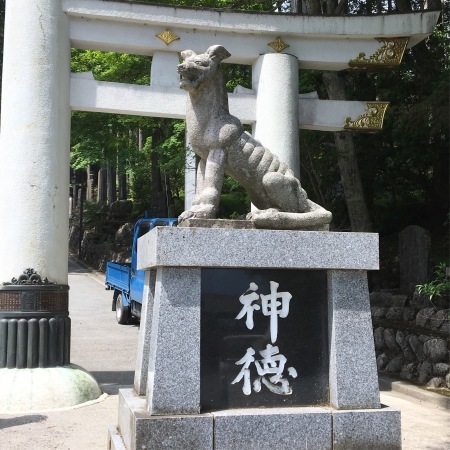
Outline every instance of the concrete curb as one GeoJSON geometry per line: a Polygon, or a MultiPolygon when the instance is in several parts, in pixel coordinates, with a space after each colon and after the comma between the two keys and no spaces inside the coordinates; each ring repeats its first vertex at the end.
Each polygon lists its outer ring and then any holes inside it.
{"type": "Polygon", "coordinates": [[[380,391],[392,391],[404,394],[422,402],[430,403],[438,406],[442,408],[450,410],[450,397],[445,396],[435,392],[429,391],[422,387],[403,381],[392,379],[387,377],[379,376],[379,383],[380,391]]]}

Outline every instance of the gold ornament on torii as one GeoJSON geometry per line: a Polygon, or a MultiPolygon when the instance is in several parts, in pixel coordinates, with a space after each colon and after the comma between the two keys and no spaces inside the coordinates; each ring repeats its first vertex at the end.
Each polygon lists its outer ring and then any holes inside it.
{"type": "Polygon", "coordinates": [[[156,35],[156,37],[157,37],[163,41],[166,45],[168,45],[174,41],[176,40],[180,40],[180,37],[174,33],[170,30],[165,30],[165,31],[161,33],[156,35]]]}
{"type": "Polygon", "coordinates": [[[349,117],[346,118],[343,128],[347,130],[370,132],[380,131],[382,129],[384,117],[387,108],[390,102],[365,102],[366,109],[363,114],[354,120],[349,117]]]}
{"type": "Polygon", "coordinates": [[[383,44],[375,53],[367,57],[365,53],[361,52],[356,58],[349,61],[349,68],[367,70],[388,69],[396,66],[400,64],[409,39],[408,37],[400,37],[398,38],[376,38],[377,41],[383,44]]]}
{"type": "Polygon", "coordinates": [[[289,47],[289,45],[279,36],[273,41],[268,43],[267,45],[272,48],[278,53],[285,49],[289,47]]]}

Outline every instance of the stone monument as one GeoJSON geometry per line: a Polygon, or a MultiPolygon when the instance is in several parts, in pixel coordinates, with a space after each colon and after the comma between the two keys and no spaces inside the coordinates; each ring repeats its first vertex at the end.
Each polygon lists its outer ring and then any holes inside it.
{"type": "Polygon", "coordinates": [[[119,394],[119,426],[110,430],[110,448],[186,449],[332,449],[401,448],[400,413],[380,404],[366,272],[378,269],[378,238],[377,234],[307,231],[179,227],[175,228],[158,228],[141,238],[138,244],[138,266],[149,269],[146,281],[149,296],[143,311],[134,389],[122,389],[119,394]]]}
{"type": "Polygon", "coordinates": [[[178,65],[178,72],[181,77],[180,87],[188,92],[188,98],[186,122],[188,139],[193,150],[200,158],[197,170],[197,189],[191,208],[180,216],[179,220],[183,221],[190,218],[213,219],[217,215],[224,174],[231,175],[245,188],[252,202],[258,209],[248,216],[261,228],[283,229],[292,228],[297,229],[331,223],[331,214],[308,199],[292,169],[245,131],[238,118],[230,114],[228,106],[228,95],[220,64],[222,60],[232,56],[223,46],[213,45],[204,54],[197,54],[191,50],[181,52],[184,62],[178,65]]]}
{"type": "Polygon", "coordinates": [[[119,427],[109,429],[110,448],[147,449],[239,450],[290,449],[401,449],[400,412],[380,404],[366,271],[378,269],[378,238],[376,234],[311,231],[314,226],[320,229],[331,220],[331,214],[309,201],[299,181],[285,164],[244,131],[238,119],[229,114],[225,85],[219,67],[220,61],[230,55],[223,46],[215,45],[199,55],[192,51],[181,52],[185,61],[177,67],[181,76],[180,87],[188,91],[187,124],[189,142],[200,157],[197,192],[191,209],[182,214],[179,228],[157,228],[138,240],[138,268],[147,269],[146,288],[134,388],[119,391],[119,427]],[[245,186],[258,209],[274,224],[287,213],[291,216],[273,227],[286,229],[237,229],[207,225],[217,211],[224,172],[233,176],[245,186]],[[303,215],[309,215],[308,219],[302,224],[303,215]],[[306,224],[309,231],[299,231],[306,224]]]}

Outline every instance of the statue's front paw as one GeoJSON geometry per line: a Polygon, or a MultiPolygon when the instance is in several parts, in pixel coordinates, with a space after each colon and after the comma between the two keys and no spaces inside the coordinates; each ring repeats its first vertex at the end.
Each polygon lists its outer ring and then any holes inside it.
{"type": "Polygon", "coordinates": [[[181,223],[183,221],[193,217],[194,216],[194,212],[190,210],[186,211],[184,211],[178,218],[178,222],[181,223]]]}
{"type": "Polygon", "coordinates": [[[199,205],[193,205],[190,210],[184,212],[178,217],[179,222],[189,219],[214,219],[216,216],[216,210],[213,205],[205,204],[199,205]]]}

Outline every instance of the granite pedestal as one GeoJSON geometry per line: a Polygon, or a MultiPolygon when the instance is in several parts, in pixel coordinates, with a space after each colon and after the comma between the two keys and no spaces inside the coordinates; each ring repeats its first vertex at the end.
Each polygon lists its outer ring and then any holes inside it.
{"type": "Polygon", "coordinates": [[[378,270],[378,238],[377,234],[244,229],[156,228],[138,241],[138,269],[149,269],[146,303],[142,320],[134,389],[120,391],[119,424],[110,430],[109,448],[146,449],[294,449],[396,449],[401,448],[400,412],[380,405],[368,293],[366,270],[378,270]],[[263,303],[276,288],[279,311],[275,314],[263,303]],[[282,293],[291,295],[287,313],[281,313],[282,293]],[[276,345],[278,353],[270,365],[266,356],[276,345]],[[269,378],[284,363],[287,369],[277,378],[269,378]],[[245,295],[252,295],[255,300],[245,303],[245,295]]]}

